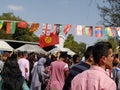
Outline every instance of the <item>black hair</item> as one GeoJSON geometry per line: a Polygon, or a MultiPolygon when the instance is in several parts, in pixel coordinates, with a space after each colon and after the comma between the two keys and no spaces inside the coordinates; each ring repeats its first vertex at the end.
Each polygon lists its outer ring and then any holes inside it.
{"type": "Polygon", "coordinates": [[[93,53],[93,50],[94,46],[89,46],[85,52],[84,54],[85,58],[86,61],[93,53]]]}
{"type": "Polygon", "coordinates": [[[78,57],[81,57],[79,55],[75,54],[74,54],[72,58],[74,63],[76,63],[78,57]]]}
{"type": "Polygon", "coordinates": [[[99,42],[94,45],[93,54],[93,58],[95,63],[98,64],[99,64],[100,59],[102,56],[106,56],[107,57],[109,53],[109,49],[112,49],[112,45],[108,42],[99,42]]]}
{"type": "Polygon", "coordinates": [[[12,54],[12,56],[8,58],[7,58],[6,62],[5,62],[1,73],[2,81],[3,81],[2,86],[2,90],[24,90],[22,88],[24,79],[21,72],[19,68],[19,66],[17,62],[17,55],[16,54],[12,54]]]}
{"type": "Polygon", "coordinates": [[[67,56],[67,52],[65,52],[61,51],[60,53],[60,57],[65,58],[66,60],[67,56]]]}

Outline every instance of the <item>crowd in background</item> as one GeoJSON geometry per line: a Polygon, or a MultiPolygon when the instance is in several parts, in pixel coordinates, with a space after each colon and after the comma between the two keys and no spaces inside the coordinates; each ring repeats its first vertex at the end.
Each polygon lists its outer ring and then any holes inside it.
{"type": "Polygon", "coordinates": [[[36,53],[32,52],[32,53],[25,52],[27,51],[21,52],[23,51],[13,52],[5,51],[0,53],[0,90],[120,90],[120,58],[118,54],[114,54],[114,53],[111,48],[111,45],[107,42],[100,42],[92,46],[87,47],[86,51],[84,54],[84,60],[83,58],[76,54],[72,56],[67,54],[67,52],[58,51],[56,54],[46,53],[47,54],[36,53]],[[92,85],[93,86],[95,87],[93,89],[92,85]]]}

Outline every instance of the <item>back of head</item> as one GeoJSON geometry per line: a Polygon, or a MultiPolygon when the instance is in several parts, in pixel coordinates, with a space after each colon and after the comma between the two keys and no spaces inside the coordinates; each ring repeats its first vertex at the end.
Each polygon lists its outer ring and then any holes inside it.
{"type": "Polygon", "coordinates": [[[88,60],[91,55],[93,54],[93,50],[94,46],[89,46],[85,52],[84,54],[85,58],[85,60],[88,60]]]}
{"type": "Polygon", "coordinates": [[[3,79],[2,90],[21,90],[23,82],[23,78],[21,72],[19,68],[19,66],[17,62],[17,55],[16,54],[12,54],[11,57],[7,58],[6,63],[5,61],[4,66],[1,73],[2,79],[3,79]]]}
{"type": "Polygon", "coordinates": [[[108,56],[109,52],[109,49],[113,48],[112,47],[112,45],[108,42],[99,42],[94,45],[93,53],[93,57],[95,64],[99,64],[100,58],[103,56],[108,56]]]}
{"type": "Polygon", "coordinates": [[[43,65],[43,67],[46,62],[46,58],[45,57],[41,57],[38,62],[38,65],[43,65]]]}
{"type": "Polygon", "coordinates": [[[76,54],[75,55],[74,54],[72,58],[74,63],[77,63],[77,58],[80,58],[80,56],[76,54]]]}
{"type": "Polygon", "coordinates": [[[18,57],[21,57],[19,58],[23,57],[23,53],[24,52],[20,51],[17,53],[18,57]]]}
{"type": "Polygon", "coordinates": [[[67,57],[67,52],[65,52],[61,51],[60,54],[60,56],[58,57],[66,59],[67,57]]]}

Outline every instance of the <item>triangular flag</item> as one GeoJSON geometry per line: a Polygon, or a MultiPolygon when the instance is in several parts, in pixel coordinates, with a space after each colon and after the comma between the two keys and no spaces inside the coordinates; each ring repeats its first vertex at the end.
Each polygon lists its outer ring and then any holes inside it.
{"type": "Polygon", "coordinates": [[[114,32],[112,31],[112,27],[105,27],[105,34],[106,36],[113,37],[114,36],[114,32]]]}
{"type": "Polygon", "coordinates": [[[84,29],[84,35],[88,36],[92,36],[93,34],[93,27],[91,26],[85,26],[84,29]]]}
{"type": "Polygon", "coordinates": [[[62,24],[54,24],[54,32],[52,33],[56,34],[60,34],[62,31],[62,24]]]}
{"type": "Polygon", "coordinates": [[[2,29],[3,25],[4,22],[0,20],[0,31],[2,29]]]}
{"type": "Polygon", "coordinates": [[[20,21],[17,23],[17,27],[20,28],[26,29],[28,25],[28,23],[23,21],[20,21]]]}
{"type": "Polygon", "coordinates": [[[16,21],[11,21],[13,22],[9,21],[7,23],[6,30],[6,34],[14,34],[16,29],[16,21]]]}
{"type": "Polygon", "coordinates": [[[33,32],[37,30],[38,30],[39,26],[39,23],[32,23],[31,27],[30,28],[29,32],[33,32]]]}
{"type": "Polygon", "coordinates": [[[76,27],[76,35],[78,36],[79,35],[83,35],[84,33],[83,29],[84,31],[84,26],[78,25],[76,27]]]}
{"type": "Polygon", "coordinates": [[[103,35],[103,27],[101,26],[95,26],[95,36],[98,37],[102,37],[103,35]]]}
{"type": "Polygon", "coordinates": [[[63,31],[65,35],[68,33],[72,26],[73,25],[67,24],[66,23],[64,30],[63,31]]]}

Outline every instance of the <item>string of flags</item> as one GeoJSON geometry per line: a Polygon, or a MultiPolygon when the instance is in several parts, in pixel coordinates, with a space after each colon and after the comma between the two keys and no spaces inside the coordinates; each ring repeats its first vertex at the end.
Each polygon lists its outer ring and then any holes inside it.
{"type": "MultiPolygon", "coordinates": [[[[116,27],[106,26],[108,27],[100,26],[93,26],[95,27],[91,26],[77,25],[75,25],[75,35],[79,36],[86,35],[84,36],[89,36],[89,37],[93,36],[93,32],[95,33],[95,37],[103,37],[104,33],[106,35],[104,36],[113,37],[115,36],[118,35],[120,36],[120,27],[116,27]]],[[[1,30],[5,22],[6,24],[6,34],[14,34],[16,32],[16,28],[21,28],[26,29],[29,25],[29,32],[34,32],[38,30],[39,30],[40,27],[40,23],[34,23],[34,22],[30,24],[28,22],[22,21],[18,21],[4,20],[0,20],[0,30],[1,30]]],[[[56,34],[60,34],[65,33],[63,34],[67,35],[69,31],[70,31],[73,26],[72,24],[65,24],[63,28],[63,24],[54,24],[53,27],[53,33],[56,34]]],[[[50,33],[52,25],[47,23],[48,24],[42,24],[41,27],[42,25],[42,30],[43,34],[50,35],[50,33]]]]}

